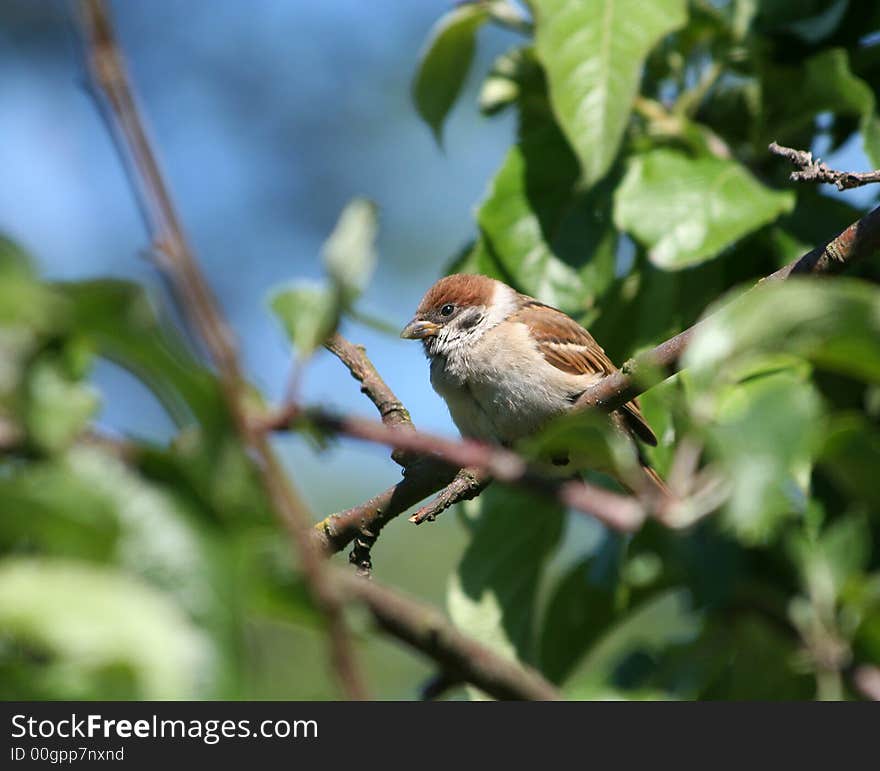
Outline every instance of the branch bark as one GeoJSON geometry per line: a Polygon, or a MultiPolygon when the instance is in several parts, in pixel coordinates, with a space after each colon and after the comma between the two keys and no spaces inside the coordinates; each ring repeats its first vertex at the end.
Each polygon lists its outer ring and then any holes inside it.
{"type": "Polygon", "coordinates": [[[261,482],[275,510],[291,535],[299,553],[304,575],[317,605],[326,618],[333,666],[343,692],[351,699],[365,699],[366,692],[342,613],[340,597],[328,579],[325,565],[309,534],[311,518],[308,510],[281,467],[264,433],[251,431],[242,398],[245,384],[232,335],[188,242],[143,123],[107,8],[102,0],[80,0],[80,14],[85,53],[96,97],[103,98],[113,135],[122,156],[128,161],[130,177],[152,241],[157,267],[166,277],[182,313],[201,337],[217,370],[226,405],[242,445],[249,448],[256,459],[261,482]]]}
{"type": "Polygon", "coordinates": [[[339,572],[337,577],[347,596],[357,599],[365,605],[380,628],[439,663],[448,677],[471,683],[495,698],[506,700],[558,700],[562,698],[561,693],[535,670],[500,657],[492,650],[462,634],[438,611],[430,609],[398,593],[390,591],[373,581],[365,581],[351,575],[339,572]]]}
{"type": "Polygon", "coordinates": [[[841,191],[857,188],[869,184],[880,182],[880,170],[865,172],[857,172],[841,171],[832,169],[819,159],[814,159],[811,152],[786,147],[773,142],[769,146],[770,152],[788,160],[800,170],[791,172],[789,177],[790,181],[811,181],[815,182],[833,184],[841,191]]]}

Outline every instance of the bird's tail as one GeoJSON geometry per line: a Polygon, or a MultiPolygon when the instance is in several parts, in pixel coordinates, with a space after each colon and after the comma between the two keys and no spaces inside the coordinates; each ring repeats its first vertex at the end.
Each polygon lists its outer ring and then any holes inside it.
{"type": "Polygon", "coordinates": [[[655,469],[642,459],[640,463],[644,478],[644,493],[655,497],[661,501],[667,501],[673,498],[673,494],[665,482],[656,471],[655,469]]]}

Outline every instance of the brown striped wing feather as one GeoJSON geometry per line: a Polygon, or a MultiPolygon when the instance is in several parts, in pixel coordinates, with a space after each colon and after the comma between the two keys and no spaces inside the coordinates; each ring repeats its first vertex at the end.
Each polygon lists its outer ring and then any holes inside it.
{"type": "MultiPolygon", "coordinates": [[[[590,333],[583,327],[561,311],[524,296],[523,305],[510,319],[525,323],[528,327],[546,361],[561,370],[575,375],[591,374],[608,375],[617,369],[590,333]]],[[[627,426],[638,438],[652,446],[657,445],[657,439],[642,413],[636,398],[621,407],[627,426]]]]}

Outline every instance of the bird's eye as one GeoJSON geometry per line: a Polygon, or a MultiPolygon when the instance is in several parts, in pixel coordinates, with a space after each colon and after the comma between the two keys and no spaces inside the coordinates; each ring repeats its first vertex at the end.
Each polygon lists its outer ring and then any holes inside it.
{"type": "Polygon", "coordinates": [[[444,304],[440,310],[441,316],[449,316],[453,313],[455,306],[452,304],[444,304]]]}

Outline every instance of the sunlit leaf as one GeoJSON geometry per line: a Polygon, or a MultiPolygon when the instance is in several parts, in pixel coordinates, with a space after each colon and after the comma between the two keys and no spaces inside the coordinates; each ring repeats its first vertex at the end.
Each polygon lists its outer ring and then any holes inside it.
{"type": "Polygon", "coordinates": [[[333,288],[314,284],[300,283],[275,292],[271,300],[271,308],[282,323],[290,339],[301,358],[307,358],[332,334],[338,324],[340,311],[340,299],[338,294],[333,288]]]}
{"type": "Polygon", "coordinates": [[[363,292],[374,270],[377,258],[375,250],[375,240],[377,232],[377,209],[375,203],[362,198],[355,198],[343,210],[333,231],[325,243],[323,250],[323,259],[328,273],[335,285],[339,288],[346,303],[350,303],[363,292]]]}
{"type": "Polygon", "coordinates": [[[656,0],[647,3],[636,0],[534,0],[537,53],[548,75],[551,102],[562,127],[578,157],[586,186],[592,185],[604,176],[615,159],[637,90],[642,66],[646,55],[664,35],[683,25],[686,20],[686,2],[682,0],[656,0]]]}
{"type": "Polygon", "coordinates": [[[609,284],[614,274],[616,238],[609,212],[610,191],[603,186],[589,193],[577,189],[578,172],[574,155],[543,103],[543,80],[533,71],[522,85],[524,90],[519,142],[510,150],[490,186],[488,194],[477,214],[484,244],[509,281],[519,289],[548,303],[574,313],[586,311],[609,284]]]}
{"type": "Polygon", "coordinates": [[[741,237],[774,220],[794,206],[794,193],[772,191],[754,179],[738,162],[709,156],[694,159],[671,150],[660,149],[633,158],[622,182],[615,194],[614,219],[618,227],[629,232],[649,249],[649,259],[663,269],[678,269],[694,265],[714,257],[741,237]]]}
{"type": "Polygon", "coordinates": [[[18,644],[29,646],[52,658],[40,677],[53,679],[57,694],[69,697],[89,695],[92,684],[120,669],[128,676],[131,690],[115,696],[148,699],[194,698],[199,692],[199,681],[214,656],[209,641],[164,594],[116,570],[69,561],[44,559],[6,559],[0,563],[0,624],[8,638],[18,644]]]}

